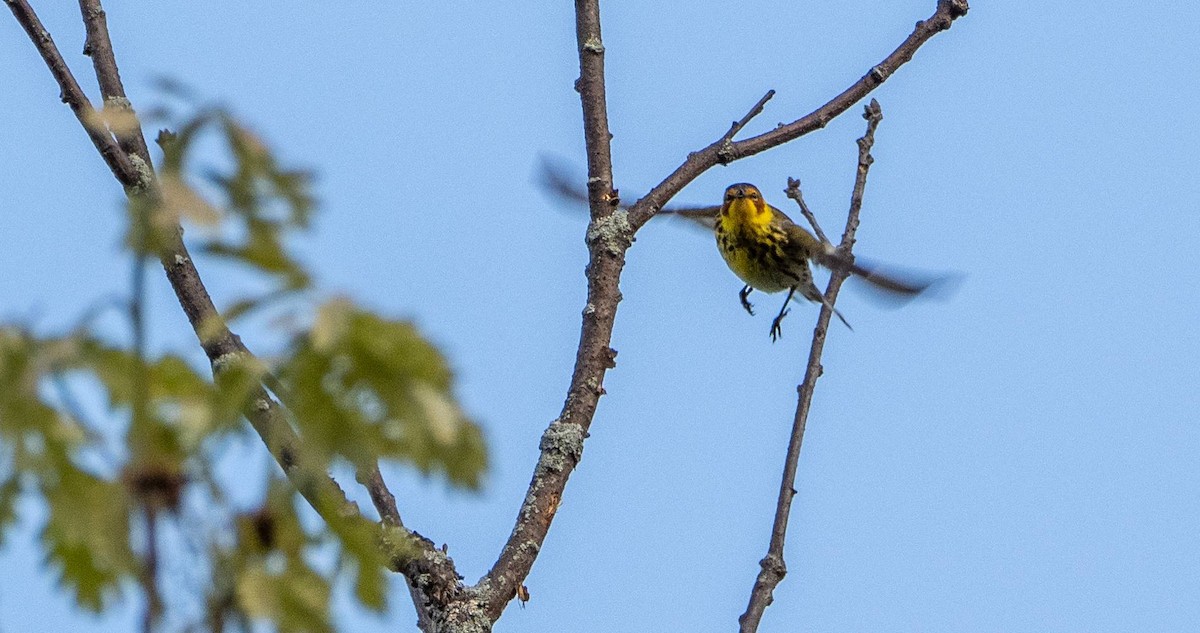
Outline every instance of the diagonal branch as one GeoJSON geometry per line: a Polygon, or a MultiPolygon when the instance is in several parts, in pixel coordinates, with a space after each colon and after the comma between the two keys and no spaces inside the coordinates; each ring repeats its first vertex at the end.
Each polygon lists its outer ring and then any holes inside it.
{"type": "Polygon", "coordinates": [[[816,235],[823,244],[830,244],[829,240],[821,228],[815,216],[810,209],[803,197],[799,179],[789,178],[787,188],[784,193],[797,203],[802,214],[813,228],[816,235]]]}
{"type": "MultiPolygon", "coordinates": [[[[849,274],[847,269],[833,270],[814,333],[804,379],[798,388],[798,402],[787,452],[776,512],[767,555],[760,562],[761,570],[754,584],[746,612],[739,619],[741,633],[752,633],[756,631],[766,608],[772,601],[773,591],[786,574],[783,551],[791,505],[795,494],[795,478],[807,420],[817,380],[823,372],[821,357],[830,321],[833,314],[832,308],[842,285],[849,274]]],[[[858,140],[859,154],[856,178],[845,230],[838,248],[843,255],[850,256],[859,222],[859,217],[867,175],[873,159],[870,153],[874,140],[874,132],[882,118],[882,112],[877,102],[873,99],[865,109],[864,116],[868,123],[866,133],[858,140]]]]}
{"type": "MultiPolygon", "coordinates": [[[[131,200],[145,197],[155,202],[162,199],[143,136],[124,93],[107,29],[106,18],[99,0],[79,0],[87,32],[86,52],[91,56],[106,104],[122,109],[127,116],[113,137],[86,97],[48,33],[27,0],[5,0],[45,61],[61,90],[62,100],[70,106],[131,200]]],[[[243,367],[261,365],[237,335],[230,330],[213,303],[182,239],[182,229],[177,223],[158,234],[160,249],[157,253],[169,281],[218,379],[243,367]]],[[[287,420],[283,408],[261,384],[250,391],[245,416],[297,490],[318,513],[330,523],[358,513],[358,508],[324,469],[306,460],[301,440],[287,420]]],[[[416,584],[418,576],[424,595],[451,599],[460,595],[463,589],[451,561],[427,539],[402,527],[393,499],[377,472],[367,474],[368,486],[385,525],[400,530],[403,542],[387,551],[392,566],[416,584]]]]}
{"type": "Polygon", "coordinates": [[[5,0],[10,9],[33,43],[60,87],[60,97],[72,110],[112,172],[122,184],[128,187],[135,186],[138,181],[138,174],[131,162],[102,124],[91,103],[84,93],[55,45],[51,36],[26,0],[5,0]]]}
{"type": "Polygon", "coordinates": [[[629,221],[636,231],[666,204],[673,196],[707,170],[718,164],[724,164],[765,151],[822,128],[878,87],[901,66],[911,60],[917,50],[939,32],[949,29],[955,19],[967,15],[968,0],[938,0],[937,8],[931,17],[917,23],[912,33],[894,51],[851,86],[822,106],[794,122],[780,126],[764,134],[740,141],[729,142],[723,137],[701,150],[691,153],[679,167],[630,209],[629,221]]]}

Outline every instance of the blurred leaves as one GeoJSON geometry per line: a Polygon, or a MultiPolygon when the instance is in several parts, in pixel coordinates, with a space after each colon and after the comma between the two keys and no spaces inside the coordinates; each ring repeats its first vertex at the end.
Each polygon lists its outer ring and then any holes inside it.
{"type": "MultiPolygon", "coordinates": [[[[240,431],[244,405],[251,389],[258,384],[258,376],[247,367],[240,376],[225,376],[218,387],[179,355],[169,353],[146,362],[149,423],[147,428],[130,430],[143,437],[131,437],[130,441],[153,442],[146,449],[156,453],[182,456],[194,453],[202,442],[218,433],[240,431]]],[[[91,372],[106,390],[110,408],[115,410],[132,408],[134,392],[133,376],[137,360],[132,350],[113,347],[93,338],[84,338],[79,345],[81,351],[76,366],[91,372]]]]}
{"type": "Polygon", "coordinates": [[[235,601],[232,606],[254,619],[265,619],[275,622],[280,633],[318,631],[333,631],[329,610],[331,582],[324,574],[309,563],[305,552],[318,541],[306,533],[296,513],[293,492],[286,481],[276,478],[271,482],[264,505],[256,511],[237,517],[238,537],[236,551],[232,553],[235,601]]]}
{"type": "Polygon", "coordinates": [[[80,606],[97,612],[104,607],[106,599],[117,590],[121,581],[133,573],[137,562],[129,545],[129,502],[123,487],[85,470],[77,460],[82,450],[95,441],[77,421],[43,398],[39,389],[47,376],[80,359],[68,353],[84,347],[77,338],[39,339],[20,328],[0,325],[0,450],[8,467],[0,484],[0,529],[10,522],[16,495],[26,486],[38,491],[46,501],[50,513],[42,532],[47,562],[58,571],[60,581],[72,589],[80,606]]]}
{"type": "MultiPolygon", "coordinates": [[[[267,620],[280,632],[329,631],[331,590],[336,578],[348,579],[360,604],[377,612],[386,608],[389,570],[384,550],[395,556],[399,545],[387,542],[385,528],[356,513],[323,513],[324,522],[298,515],[296,490],[273,465],[258,482],[239,467],[237,479],[222,478],[221,451],[231,438],[251,436],[242,419],[266,386],[282,401],[287,420],[300,434],[303,452],[296,456],[321,477],[340,461],[372,469],[380,458],[411,464],[425,474],[444,474],[452,484],[477,489],[487,462],[482,433],[456,403],[449,363],[412,323],[379,316],[342,298],[315,305],[311,329],[285,331],[287,343],[270,362],[231,352],[212,361],[213,372],[180,353],[138,353],[122,332],[102,328],[95,312],[65,335],[38,335],[31,327],[0,324],[0,542],[15,520],[20,495],[38,498],[48,510],[40,538],[47,562],[83,608],[101,611],[124,589],[146,589],[146,517],[155,517],[158,527],[201,539],[207,560],[196,573],[208,574],[207,622],[240,624],[248,630],[267,620]],[[231,501],[262,484],[262,505],[249,511],[231,501]]],[[[312,275],[288,248],[291,235],[309,227],[315,206],[308,172],[283,167],[268,146],[222,107],[202,107],[158,138],[163,154],[155,186],[129,189],[127,245],[136,261],[166,253],[182,220],[201,229],[190,241],[194,251],[235,263],[241,270],[269,281],[266,292],[235,301],[224,316],[230,319],[310,289],[312,275]]],[[[96,124],[129,127],[131,111],[113,108],[96,124]]],[[[218,324],[200,323],[200,335],[218,324]]]]}
{"type": "MultiPolygon", "coordinates": [[[[161,131],[157,141],[163,151],[162,167],[159,174],[160,196],[151,213],[154,227],[173,226],[183,218],[205,229],[194,247],[196,251],[235,262],[266,276],[275,286],[260,296],[240,298],[226,313],[226,318],[235,318],[252,310],[311,287],[311,277],[303,265],[291,255],[286,245],[290,233],[308,228],[316,204],[311,191],[312,176],[308,171],[283,168],[263,140],[222,108],[208,106],[178,125],[176,132],[161,131]],[[204,142],[215,138],[222,148],[222,167],[206,166],[200,169],[200,184],[192,185],[190,165],[204,142]],[[209,203],[206,193],[219,199],[209,203]]],[[[140,198],[131,198],[131,215],[137,219],[140,198]]]]}
{"type": "Polygon", "coordinates": [[[309,449],[328,460],[342,456],[359,467],[368,467],[379,457],[408,461],[425,473],[443,471],[454,484],[477,488],[487,460],[481,430],[461,412],[451,393],[452,375],[443,357],[409,322],[389,320],[362,309],[345,300],[335,299],[321,306],[311,331],[295,337],[279,375],[290,392],[287,397],[309,449]]]}
{"type": "Polygon", "coordinates": [[[359,515],[352,515],[335,521],[329,526],[341,545],[341,557],[340,566],[344,572],[353,576],[355,594],[360,603],[374,611],[381,612],[386,608],[386,596],[388,572],[387,563],[379,545],[380,527],[359,515]]]}
{"type": "Polygon", "coordinates": [[[42,534],[48,561],[59,570],[61,582],[72,588],[80,605],[92,611],[101,611],[106,597],[117,590],[121,580],[133,577],[140,565],[130,546],[129,522],[131,509],[128,496],[121,485],[98,478],[65,463],[59,470],[57,479],[45,481],[43,491],[49,506],[49,518],[42,534]]]}

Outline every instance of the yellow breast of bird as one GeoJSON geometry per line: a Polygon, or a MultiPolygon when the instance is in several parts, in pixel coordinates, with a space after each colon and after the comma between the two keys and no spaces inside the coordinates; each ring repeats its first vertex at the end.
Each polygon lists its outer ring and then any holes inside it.
{"type": "Polygon", "coordinates": [[[758,225],[746,222],[738,222],[736,217],[722,216],[716,224],[715,231],[718,247],[729,268],[741,279],[756,290],[771,293],[782,291],[803,282],[809,275],[807,263],[801,261],[799,266],[788,258],[786,250],[788,238],[786,234],[769,224],[758,225]]]}

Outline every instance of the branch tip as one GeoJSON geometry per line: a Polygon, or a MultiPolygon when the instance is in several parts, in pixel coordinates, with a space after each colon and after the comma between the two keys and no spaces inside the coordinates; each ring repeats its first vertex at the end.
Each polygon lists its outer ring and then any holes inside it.
{"type": "Polygon", "coordinates": [[[951,20],[965,16],[969,10],[969,5],[967,0],[939,0],[939,11],[944,7],[948,15],[951,20]]]}
{"type": "MultiPolygon", "coordinates": [[[[764,109],[767,102],[772,99],[775,94],[775,89],[770,89],[766,93],[740,120],[733,122],[730,129],[722,138],[722,151],[728,150],[732,152],[732,138],[739,132],[755,117],[759,115],[764,109]]],[[[729,161],[736,160],[736,156],[728,159],[729,161]]]]}

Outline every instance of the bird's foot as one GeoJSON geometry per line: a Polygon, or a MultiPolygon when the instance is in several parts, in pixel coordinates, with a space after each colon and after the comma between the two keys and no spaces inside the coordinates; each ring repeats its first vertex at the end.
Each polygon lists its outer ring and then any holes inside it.
{"type": "Polygon", "coordinates": [[[782,328],[781,326],[783,318],[790,312],[790,309],[785,309],[778,315],[774,319],[771,326],[770,335],[773,342],[777,341],[782,335],[782,328]]]}
{"type": "Polygon", "coordinates": [[[746,285],[739,292],[739,297],[742,307],[752,316],[754,315],[753,306],[748,300],[748,296],[753,289],[750,285],[746,285]]]}

